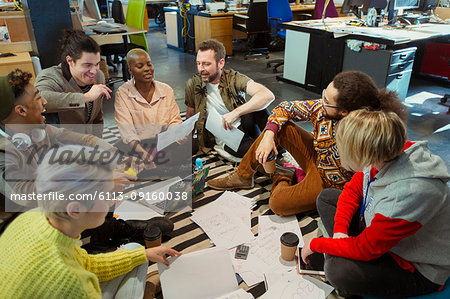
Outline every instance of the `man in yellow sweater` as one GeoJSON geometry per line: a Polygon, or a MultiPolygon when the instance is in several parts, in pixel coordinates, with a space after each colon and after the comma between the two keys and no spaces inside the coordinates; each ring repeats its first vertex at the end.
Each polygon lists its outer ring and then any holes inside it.
{"type": "Polygon", "coordinates": [[[96,159],[88,159],[79,152],[93,149],[86,146],[76,145],[69,145],[60,148],[56,148],[47,153],[37,170],[36,186],[37,194],[45,195],[58,190],[59,200],[39,200],[40,209],[32,210],[18,216],[8,227],[0,238],[0,276],[2,281],[0,285],[0,297],[5,298],[102,298],[142,298],[144,293],[147,265],[147,261],[159,262],[169,265],[165,255],[181,255],[177,251],[161,246],[147,249],[134,243],[129,244],[120,250],[103,254],[91,255],[79,246],[80,235],[82,231],[100,226],[104,221],[112,201],[101,200],[97,192],[109,192],[113,190],[112,172],[116,163],[107,163],[101,158],[102,152],[98,152],[96,159]],[[95,200],[70,200],[75,195],[91,196],[95,200]],[[72,153],[73,159],[67,158],[68,153],[72,153]]]}

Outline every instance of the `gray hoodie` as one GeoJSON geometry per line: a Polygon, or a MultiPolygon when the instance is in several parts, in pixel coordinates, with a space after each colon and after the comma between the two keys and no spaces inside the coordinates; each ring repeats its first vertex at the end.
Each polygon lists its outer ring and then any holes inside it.
{"type": "Polygon", "coordinates": [[[392,219],[402,219],[409,222],[420,223],[421,227],[416,233],[399,241],[390,251],[407,261],[411,262],[419,272],[432,282],[443,285],[450,275],[450,214],[449,189],[446,183],[450,178],[445,162],[438,156],[431,153],[427,146],[427,142],[417,142],[408,148],[395,160],[387,164],[376,174],[375,179],[366,190],[370,169],[364,169],[364,197],[368,191],[366,208],[364,214],[366,225],[369,226],[376,213],[392,219]]]}

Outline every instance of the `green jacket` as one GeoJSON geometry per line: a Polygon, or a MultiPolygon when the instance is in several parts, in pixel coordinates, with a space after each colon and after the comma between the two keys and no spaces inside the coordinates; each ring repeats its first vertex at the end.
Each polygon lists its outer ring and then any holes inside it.
{"type": "MultiPolygon", "coordinates": [[[[192,76],[186,83],[185,92],[185,105],[194,109],[196,113],[200,112],[199,119],[196,124],[197,133],[200,151],[207,153],[214,146],[215,140],[212,134],[205,130],[207,93],[207,84],[202,80],[199,74],[192,76]]],[[[251,79],[245,75],[231,69],[229,70],[223,69],[219,85],[220,93],[226,107],[230,111],[245,103],[245,96],[247,84],[251,79]]]]}

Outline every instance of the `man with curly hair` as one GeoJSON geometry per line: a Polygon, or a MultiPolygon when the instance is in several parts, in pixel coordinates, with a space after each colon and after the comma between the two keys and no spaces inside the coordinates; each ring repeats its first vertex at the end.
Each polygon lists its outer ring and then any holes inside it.
{"type": "Polygon", "coordinates": [[[333,188],[342,189],[345,183],[351,179],[353,173],[343,168],[336,147],[335,130],[339,120],[347,116],[349,112],[365,107],[376,110],[393,111],[406,120],[405,108],[394,92],[378,89],[373,80],[367,75],[361,72],[353,71],[338,73],[322,94],[322,99],[316,100],[283,102],[274,108],[268,120],[264,133],[258,137],[242,160],[237,171],[223,178],[219,178],[208,181],[208,186],[214,189],[223,190],[230,190],[238,188],[253,188],[254,184],[253,176],[258,166],[265,163],[272,150],[277,155],[277,145],[287,150],[306,173],[306,177],[300,182],[293,185],[293,178],[276,171],[272,177],[273,180],[269,204],[274,213],[284,216],[291,215],[314,209],[317,196],[325,188],[333,188]],[[292,122],[309,121],[313,123],[313,135],[292,122]]]}

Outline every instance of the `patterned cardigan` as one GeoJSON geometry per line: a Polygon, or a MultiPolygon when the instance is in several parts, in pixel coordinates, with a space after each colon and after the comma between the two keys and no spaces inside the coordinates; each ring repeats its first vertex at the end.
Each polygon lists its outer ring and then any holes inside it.
{"type": "Polygon", "coordinates": [[[339,155],[336,147],[335,132],[337,121],[325,117],[323,113],[323,108],[321,104],[321,100],[312,100],[308,101],[297,101],[283,102],[274,108],[268,120],[267,129],[271,130],[276,134],[286,122],[291,120],[295,122],[302,121],[311,121],[313,125],[314,144],[314,148],[316,152],[316,165],[326,188],[334,188],[343,189],[345,183],[351,179],[353,173],[344,169],[341,164],[339,155]]]}

